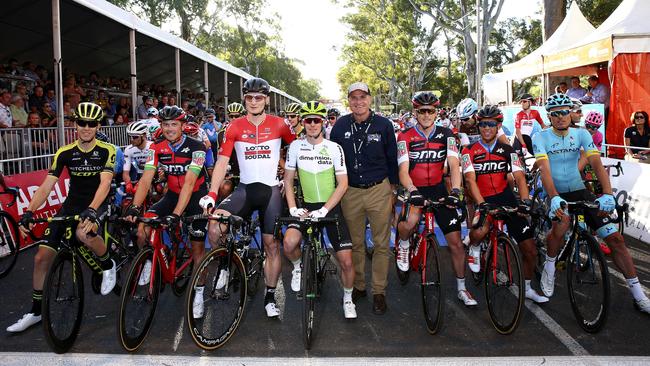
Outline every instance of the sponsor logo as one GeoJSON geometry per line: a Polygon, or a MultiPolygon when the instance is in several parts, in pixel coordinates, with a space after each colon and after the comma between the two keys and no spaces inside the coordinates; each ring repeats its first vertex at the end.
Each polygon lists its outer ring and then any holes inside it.
{"type": "Polygon", "coordinates": [[[351,132],[347,131],[349,132],[345,132],[344,134],[344,138],[346,139],[349,139],[351,136],[351,132]]]}
{"type": "Polygon", "coordinates": [[[380,142],[381,140],[381,135],[379,134],[368,134],[367,137],[367,141],[370,142],[380,142]]]}
{"type": "Polygon", "coordinates": [[[500,147],[500,148],[495,151],[500,154],[504,152],[503,148],[500,147]]]}
{"type": "Polygon", "coordinates": [[[462,161],[462,167],[463,171],[467,170],[471,165],[472,167],[471,159],[469,154],[463,154],[461,159],[462,161]]]}
{"type": "Polygon", "coordinates": [[[505,171],[507,165],[505,161],[495,162],[497,161],[485,161],[487,162],[475,163],[474,164],[474,169],[478,172],[500,172],[505,171]]]}
{"type": "Polygon", "coordinates": [[[513,165],[519,168],[523,168],[521,161],[516,153],[511,153],[510,155],[511,161],[513,165]]]}
{"type": "Polygon", "coordinates": [[[454,225],[458,222],[456,218],[454,218],[449,221],[449,225],[454,225]]]}
{"type": "Polygon", "coordinates": [[[271,151],[270,146],[266,145],[256,145],[254,146],[250,146],[245,148],[244,154],[245,160],[260,159],[270,159],[271,155],[271,151]]]}
{"type": "Polygon", "coordinates": [[[522,229],[522,234],[525,233],[529,230],[529,226],[528,225],[526,226],[522,229]]]}
{"type": "Polygon", "coordinates": [[[434,150],[425,150],[421,151],[409,151],[409,159],[417,161],[421,160],[436,161],[440,161],[445,159],[447,151],[445,150],[436,151],[434,150]]]}
{"type": "Polygon", "coordinates": [[[444,136],[444,134],[443,133],[439,133],[439,134],[434,137],[438,139],[445,137],[444,136]]]}
{"type": "Polygon", "coordinates": [[[248,137],[248,135],[246,134],[242,134],[242,139],[247,139],[248,137]]]}
{"type": "Polygon", "coordinates": [[[398,157],[400,157],[406,155],[407,153],[406,141],[398,141],[397,146],[398,157]]]}
{"type": "Polygon", "coordinates": [[[188,147],[186,147],[182,149],[181,152],[184,153],[188,153],[190,150],[190,148],[188,147]]]}
{"type": "Polygon", "coordinates": [[[206,156],[205,152],[201,151],[194,151],[192,155],[192,164],[194,165],[203,166],[205,162],[205,156],[206,156]]]}
{"type": "Polygon", "coordinates": [[[450,150],[452,152],[458,153],[458,147],[456,143],[456,141],[454,137],[448,137],[447,140],[447,144],[448,150],[450,150]]]}

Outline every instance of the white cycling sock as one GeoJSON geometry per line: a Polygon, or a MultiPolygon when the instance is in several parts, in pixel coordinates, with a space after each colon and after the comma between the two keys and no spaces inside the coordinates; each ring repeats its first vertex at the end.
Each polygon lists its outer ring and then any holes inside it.
{"type": "Polygon", "coordinates": [[[410,246],[410,244],[408,240],[404,240],[400,239],[399,242],[400,247],[404,249],[408,249],[410,246]]]}
{"type": "Polygon", "coordinates": [[[644,300],[646,297],[645,293],[644,293],[640,283],[638,277],[633,277],[635,278],[626,279],[626,281],[632,294],[632,295],[636,301],[644,300]]]}
{"type": "Polygon", "coordinates": [[[532,290],[531,285],[531,280],[525,280],[525,292],[527,292],[531,290],[532,290]]]}
{"type": "Polygon", "coordinates": [[[343,288],[344,293],[343,300],[345,302],[352,301],[352,296],[353,288],[343,288]]]}
{"type": "Polygon", "coordinates": [[[294,267],[294,269],[300,269],[301,263],[301,258],[298,258],[298,259],[291,261],[294,267]]]}
{"type": "Polygon", "coordinates": [[[458,291],[466,291],[465,280],[465,278],[456,278],[457,283],[457,287],[458,291]]]}
{"type": "Polygon", "coordinates": [[[544,268],[548,274],[553,276],[555,272],[555,266],[556,258],[558,257],[551,257],[547,255],[546,256],[546,261],[544,265],[544,268]]]}

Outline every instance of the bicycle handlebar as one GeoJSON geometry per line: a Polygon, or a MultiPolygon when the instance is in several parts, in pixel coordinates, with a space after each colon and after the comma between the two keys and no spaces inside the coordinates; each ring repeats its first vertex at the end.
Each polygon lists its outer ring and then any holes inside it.
{"type": "Polygon", "coordinates": [[[519,207],[503,206],[487,203],[487,205],[479,206],[479,212],[480,214],[478,222],[471,228],[476,229],[482,227],[484,223],[488,216],[508,216],[514,214],[519,214],[520,212],[519,207]]]}
{"type": "Polygon", "coordinates": [[[324,224],[333,223],[338,224],[339,220],[338,221],[338,216],[333,217],[313,218],[308,216],[304,217],[297,217],[290,216],[286,217],[280,217],[275,220],[279,224],[303,223],[309,224],[313,223],[320,224],[324,224]]]}

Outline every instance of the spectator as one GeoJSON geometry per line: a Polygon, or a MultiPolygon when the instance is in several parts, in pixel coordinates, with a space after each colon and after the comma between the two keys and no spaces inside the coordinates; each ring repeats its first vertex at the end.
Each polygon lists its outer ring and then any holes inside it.
{"type": "Polygon", "coordinates": [[[12,96],[10,92],[6,90],[2,90],[4,91],[0,91],[0,128],[8,128],[12,127],[13,123],[13,118],[12,113],[10,108],[10,104],[12,99],[12,96]]]}
{"type": "Polygon", "coordinates": [[[142,99],[142,104],[138,105],[137,110],[137,119],[144,119],[148,118],[147,113],[148,108],[153,105],[152,104],[152,100],[147,96],[143,96],[142,99]]]}
{"type": "Polygon", "coordinates": [[[342,200],[343,212],[351,234],[353,245],[353,260],[355,271],[353,298],[355,303],[366,294],[365,267],[365,242],[366,220],[370,223],[375,247],[372,260],[372,278],[373,312],[379,315],[384,314],[387,308],[385,298],[389,265],[390,218],[394,199],[394,189],[390,186],[398,184],[397,167],[397,147],[392,122],[372,112],[369,107],[372,99],[367,84],[358,81],[348,87],[348,99],[352,113],[339,118],[331,133],[330,139],[343,147],[349,180],[349,188],[342,200]]]}
{"type": "Polygon", "coordinates": [[[591,135],[594,143],[598,151],[602,151],[603,137],[602,133],[598,130],[602,124],[604,119],[603,115],[601,113],[594,111],[590,111],[585,118],[585,127],[591,135]]]}
{"type": "Polygon", "coordinates": [[[82,97],[86,97],[86,93],[84,89],[76,84],[76,80],[74,75],[69,75],[66,79],[63,90],[63,97],[69,101],[72,108],[76,108],[76,107],[80,102],[82,97]]]}
{"type": "Polygon", "coordinates": [[[12,127],[19,128],[24,128],[27,124],[27,120],[28,116],[25,110],[25,102],[21,95],[15,94],[12,98],[12,103],[10,107],[13,120],[13,124],[12,127]]]}
{"type": "Polygon", "coordinates": [[[585,95],[580,99],[583,103],[600,104],[604,104],[605,108],[605,120],[607,120],[608,110],[609,110],[610,94],[609,88],[605,84],[599,83],[599,77],[594,75],[589,77],[588,81],[589,83],[589,89],[585,95]]]}
{"type": "Polygon", "coordinates": [[[27,61],[23,63],[23,75],[26,77],[30,78],[38,83],[42,82],[39,76],[36,72],[36,66],[33,62],[29,61],[27,61]]]}
{"type": "Polygon", "coordinates": [[[555,88],[555,93],[561,93],[566,94],[568,88],[566,82],[560,82],[555,88]]]}
{"type": "Polygon", "coordinates": [[[49,127],[55,125],[56,125],[57,120],[57,116],[56,115],[49,104],[44,104],[43,109],[43,111],[41,117],[41,123],[43,127],[49,127]]]}
{"type": "Polygon", "coordinates": [[[587,90],[580,85],[580,80],[579,78],[575,76],[571,78],[571,88],[567,90],[566,94],[571,98],[579,99],[583,97],[587,92],[587,90]]]}
{"type": "Polygon", "coordinates": [[[124,115],[122,114],[116,114],[114,118],[114,122],[113,125],[124,125],[129,123],[125,121],[126,119],[124,115]]]}
{"type": "Polygon", "coordinates": [[[40,113],[43,112],[43,106],[48,102],[46,96],[45,98],[43,87],[39,85],[35,86],[33,94],[29,97],[29,101],[28,103],[30,108],[30,112],[36,112],[40,113]]]}
{"type": "Polygon", "coordinates": [[[41,124],[41,118],[39,114],[35,112],[30,112],[28,115],[27,123],[25,127],[28,128],[35,128],[42,127],[41,124]]]}
{"type": "Polygon", "coordinates": [[[168,96],[163,94],[160,100],[160,104],[159,102],[157,109],[159,109],[159,110],[168,105],[168,96]]]}
{"type": "Polygon", "coordinates": [[[54,89],[48,89],[47,92],[47,100],[53,113],[56,113],[57,109],[57,100],[56,95],[54,89]]]}
{"type": "Polygon", "coordinates": [[[174,106],[172,105],[176,105],[176,98],[172,96],[169,96],[168,99],[168,104],[166,105],[174,106]]]}
{"type": "Polygon", "coordinates": [[[631,161],[637,161],[648,162],[648,155],[650,151],[631,148],[629,147],[642,147],[646,148],[650,147],[650,129],[648,119],[648,113],[644,111],[637,111],[631,114],[631,118],[632,126],[626,128],[624,135],[625,139],[626,153],[625,159],[631,161]]]}
{"type": "Polygon", "coordinates": [[[108,99],[104,90],[99,90],[98,93],[95,103],[99,105],[105,112],[108,107],[108,99]]]}
{"type": "Polygon", "coordinates": [[[63,107],[63,112],[65,117],[73,117],[74,113],[70,101],[65,101],[63,107]]]}
{"type": "Polygon", "coordinates": [[[27,92],[27,88],[25,84],[22,82],[20,82],[16,84],[15,90],[15,94],[19,95],[23,100],[23,107],[27,113],[27,109],[26,107],[28,104],[29,96],[27,92]]]}

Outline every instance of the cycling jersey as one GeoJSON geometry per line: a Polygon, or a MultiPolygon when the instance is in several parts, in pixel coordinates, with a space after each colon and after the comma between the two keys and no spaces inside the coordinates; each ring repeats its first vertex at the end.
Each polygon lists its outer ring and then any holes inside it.
{"type": "Polygon", "coordinates": [[[324,140],[320,143],[316,145],[311,145],[305,138],[292,142],[289,148],[286,161],[285,169],[295,171],[297,168],[304,200],[306,203],[326,203],[336,188],[336,180],[335,175],[345,175],[347,173],[343,151],[340,145],[328,140],[324,140]]]}
{"type": "Polygon", "coordinates": [[[449,118],[440,119],[440,118],[435,121],[436,126],[444,127],[447,128],[451,128],[451,122],[449,118]]]}
{"type": "Polygon", "coordinates": [[[131,179],[137,181],[144,171],[145,164],[147,160],[150,147],[153,143],[151,141],[147,141],[144,149],[140,149],[139,147],[131,145],[124,149],[124,165],[123,170],[129,172],[132,177],[135,175],[136,179],[131,179]],[[132,168],[134,168],[132,172],[132,168]]]}
{"type": "Polygon", "coordinates": [[[497,141],[491,146],[487,146],[481,140],[466,147],[462,150],[461,165],[464,174],[474,172],[476,176],[476,182],[482,197],[484,198],[500,194],[509,188],[507,178],[508,173],[512,172],[523,171],[523,165],[518,155],[510,145],[504,144],[497,141]]]}
{"type": "MultiPolygon", "coordinates": [[[[462,123],[461,122],[458,134],[460,141],[461,146],[466,146],[472,144],[481,140],[481,136],[478,128],[478,124],[476,122],[473,126],[468,126],[462,123]]],[[[503,128],[499,128],[497,134],[497,138],[498,138],[505,134],[503,128]]]]}
{"type": "Polygon", "coordinates": [[[139,121],[146,125],[148,129],[148,136],[160,127],[160,123],[157,118],[153,117],[151,118],[146,119],[139,121]]]}
{"type": "Polygon", "coordinates": [[[226,129],[223,142],[219,149],[219,156],[231,157],[233,149],[235,150],[240,170],[240,182],[246,184],[257,183],[257,182],[272,186],[278,186],[277,171],[280,155],[280,148],[283,141],[289,145],[295,138],[289,127],[282,118],[271,115],[267,115],[265,119],[258,125],[251,123],[246,116],[235,119],[230,123],[226,129]]]}
{"type": "Polygon", "coordinates": [[[62,206],[71,209],[86,208],[92,201],[100,185],[100,173],[105,172],[114,173],[114,168],[116,161],[116,151],[113,145],[100,141],[96,141],[95,145],[88,150],[83,150],[80,146],[78,140],[59,149],[53,158],[53,162],[48,174],[60,178],[64,168],[67,168],[70,176],[70,180],[67,197],[62,206]]]}
{"type": "Polygon", "coordinates": [[[529,109],[528,112],[524,110],[518,112],[515,118],[515,129],[519,128],[522,135],[532,136],[534,125],[537,120],[540,127],[544,124],[541,116],[538,111],[533,109],[529,109]]]}
{"type": "Polygon", "coordinates": [[[587,157],[599,154],[588,131],[580,128],[569,128],[567,136],[561,136],[555,133],[554,129],[550,128],[542,131],[534,136],[533,141],[533,149],[537,160],[548,160],[555,189],[560,193],[571,192],[585,189],[578,167],[578,161],[580,157],[580,150],[583,149],[587,157]]]}
{"type": "Polygon", "coordinates": [[[409,174],[413,182],[416,187],[422,187],[433,186],[441,183],[443,179],[444,167],[447,157],[454,157],[458,158],[458,149],[455,138],[451,130],[447,128],[436,126],[428,137],[421,131],[419,125],[415,126],[399,134],[397,142],[398,160],[398,165],[405,163],[409,163],[409,174]]]}
{"type": "Polygon", "coordinates": [[[211,145],[217,145],[218,143],[218,133],[221,128],[220,123],[217,122],[206,122],[201,125],[201,126],[211,145]],[[219,127],[214,125],[218,123],[219,127]]]}
{"type": "Polygon", "coordinates": [[[148,158],[145,164],[145,170],[151,170],[156,169],[160,166],[164,171],[167,178],[167,185],[169,190],[179,195],[183,186],[185,176],[187,171],[191,171],[198,176],[197,180],[193,188],[193,193],[206,186],[205,177],[205,173],[203,169],[206,157],[206,148],[203,143],[187,137],[183,135],[180,142],[173,148],[167,140],[151,145],[149,151],[148,158]]]}

